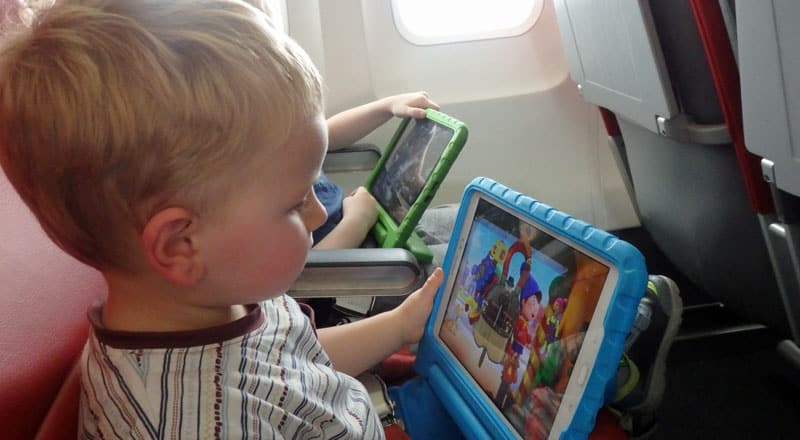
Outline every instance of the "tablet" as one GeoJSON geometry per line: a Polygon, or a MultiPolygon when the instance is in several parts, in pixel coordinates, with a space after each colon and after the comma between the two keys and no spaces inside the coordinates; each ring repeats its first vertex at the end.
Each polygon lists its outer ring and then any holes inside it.
{"type": "Polygon", "coordinates": [[[644,293],[647,275],[642,255],[632,246],[611,235],[486,178],[478,178],[466,189],[444,265],[446,277],[438,296],[419,351],[417,368],[467,438],[551,439],[587,437],[594,424],[594,417],[602,404],[607,384],[613,379],[638,303],[644,293]]]}
{"type": "Polygon", "coordinates": [[[405,119],[401,123],[368,179],[365,186],[378,202],[378,219],[372,232],[380,247],[406,247],[422,262],[429,262],[433,258],[430,250],[413,231],[467,140],[467,128],[465,124],[439,111],[428,109],[424,119],[405,119]]]}

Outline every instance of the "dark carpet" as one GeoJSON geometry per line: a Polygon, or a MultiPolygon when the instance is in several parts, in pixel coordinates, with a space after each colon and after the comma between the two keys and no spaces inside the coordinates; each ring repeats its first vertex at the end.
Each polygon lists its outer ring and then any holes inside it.
{"type": "Polygon", "coordinates": [[[789,368],[774,348],[781,339],[766,328],[741,320],[679,273],[666,259],[644,229],[637,228],[613,232],[619,237],[634,244],[645,255],[650,273],[671,276],[679,286],[686,309],[681,329],[668,357],[667,384],[665,396],[658,414],[659,424],[651,439],[800,439],[800,371],[789,368]]]}

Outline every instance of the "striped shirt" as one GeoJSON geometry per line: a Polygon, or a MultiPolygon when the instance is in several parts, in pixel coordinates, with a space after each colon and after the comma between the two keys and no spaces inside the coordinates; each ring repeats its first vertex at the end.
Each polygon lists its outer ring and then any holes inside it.
{"type": "Polygon", "coordinates": [[[82,354],[80,422],[79,437],[89,439],[113,438],[150,439],[319,439],[384,438],[383,428],[363,386],[350,376],[337,372],[319,342],[308,318],[292,298],[284,295],[250,307],[246,316],[229,324],[197,331],[165,333],[138,333],[113,331],[102,327],[100,305],[89,310],[92,332],[82,354]]]}

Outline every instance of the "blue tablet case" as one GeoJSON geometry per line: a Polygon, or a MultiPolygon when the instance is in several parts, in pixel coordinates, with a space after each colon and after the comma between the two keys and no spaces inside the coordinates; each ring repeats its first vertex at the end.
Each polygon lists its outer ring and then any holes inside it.
{"type": "MultiPolygon", "coordinates": [[[[466,187],[443,267],[447,277],[456,276],[458,262],[454,262],[457,240],[465,223],[469,201],[475,192],[482,193],[556,238],[560,236],[577,243],[614,265],[618,272],[618,280],[605,316],[602,321],[605,332],[599,348],[599,354],[587,377],[585,392],[576,407],[574,417],[560,435],[560,439],[585,439],[593,429],[597,413],[606,400],[613,396],[614,386],[613,382],[626,337],[630,330],[638,304],[645,290],[647,274],[643,256],[636,248],[610,234],[524,195],[510,189],[488,178],[478,177],[466,187]]],[[[442,291],[448,283],[446,279],[438,293],[420,345],[415,366],[418,377],[400,386],[390,388],[389,393],[396,406],[396,415],[403,421],[407,433],[414,439],[514,439],[516,434],[500,419],[484,391],[475,386],[438,339],[433,336],[438,308],[444,307],[442,291]]]]}

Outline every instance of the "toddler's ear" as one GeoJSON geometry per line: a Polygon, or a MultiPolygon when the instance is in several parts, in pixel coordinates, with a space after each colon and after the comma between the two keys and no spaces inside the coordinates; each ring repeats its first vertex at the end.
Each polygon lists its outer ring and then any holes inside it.
{"type": "Polygon", "coordinates": [[[205,272],[205,268],[196,247],[197,217],[193,212],[181,207],[171,207],[162,210],[152,216],[145,226],[141,237],[145,259],[152,268],[170,282],[182,286],[192,286],[202,278],[205,272]]]}

